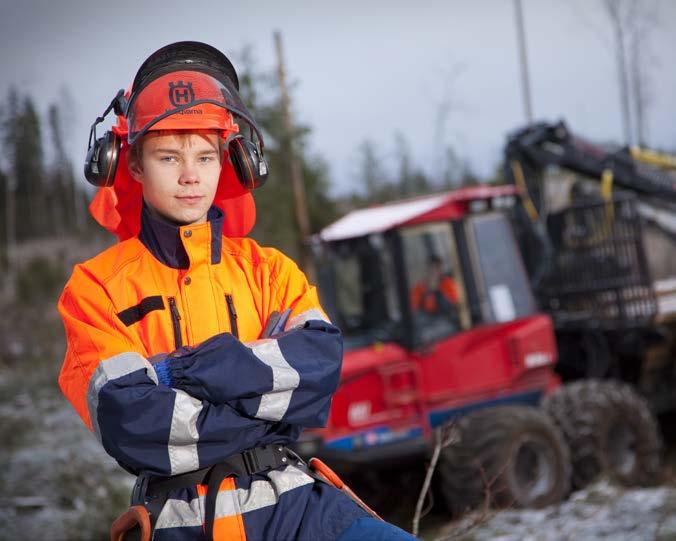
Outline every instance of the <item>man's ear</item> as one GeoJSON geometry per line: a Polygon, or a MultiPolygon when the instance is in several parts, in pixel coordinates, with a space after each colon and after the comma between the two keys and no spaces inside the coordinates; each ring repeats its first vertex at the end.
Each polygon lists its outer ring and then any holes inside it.
{"type": "Polygon", "coordinates": [[[141,162],[136,156],[128,156],[128,169],[131,177],[136,181],[142,184],[143,182],[143,175],[144,175],[142,167],[141,162]]]}

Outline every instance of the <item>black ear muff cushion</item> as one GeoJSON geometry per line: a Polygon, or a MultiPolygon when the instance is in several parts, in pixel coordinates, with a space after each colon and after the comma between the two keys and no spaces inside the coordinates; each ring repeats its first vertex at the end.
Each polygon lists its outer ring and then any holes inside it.
{"type": "Polygon", "coordinates": [[[243,186],[248,189],[252,189],[256,186],[255,165],[255,155],[252,150],[247,147],[241,137],[236,137],[229,143],[229,151],[232,162],[238,177],[243,186]]]}
{"type": "Polygon", "coordinates": [[[113,185],[116,173],[121,143],[120,137],[116,134],[109,131],[104,134],[104,136],[96,140],[94,144],[88,151],[85,166],[85,176],[88,181],[95,186],[102,187],[108,187],[113,185]]]}
{"type": "Polygon", "coordinates": [[[106,139],[106,147],[104,155],[107,162],[106,174],[102,186],[107,187],[112,186],[116,175],[116,171],[119,159],[119,153],[121,144],[120,137],[116,134],[108,131],[106,139]]]}
{"type": "Polygon", "coordinates": [[[98,185],[97,176],[98,171],[93,170],[94,164],[92,164],[93,157],[96,152],[98,141],[95,141],[93,145],[88,149],[87,154],[85,161],[84,168],[84,173],[86,180],[90,183],[94,185],[98,185]]]}

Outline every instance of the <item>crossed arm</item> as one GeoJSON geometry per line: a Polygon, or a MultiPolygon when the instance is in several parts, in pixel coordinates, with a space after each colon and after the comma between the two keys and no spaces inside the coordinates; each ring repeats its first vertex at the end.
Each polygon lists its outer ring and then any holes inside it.
{"type": "Polygon", "coordinates": [[[62,390],[97,436],[108,453],[129,469],[163,475],[174,475],[209,465],[245,449],[274,442],[287,443],[295,440],[303,426],[322,426],[326,421],[332,395],[338,384],[342,353],[342,340],[338,329],[326,321],[320,311],[311,309],[294,316],[280,335],[250,343],[243,343],[227,333],[217,335],[194,348],[181,348],[157,364],[151,364],[126,328],[110,316],[112,311],[100,298],[74,294],[67,286],[59,304],[67,334],[68,348],[59,380],[62,390]]]}
{"type": "MultiPolygon", "coordinates": [[[[229,404],[241,415],[266,421],[281,422],[308,427],[319,427],[325,424],[331,397],[338,383],[342,345],[339,329],[322,319],[310,319],[281,334],[249,343],[242,343],[228,333],[216,335],[195,348],[175,352],[155,366],[160,382],[212,404],[229,404]]],[[[318,312],[314,317],[322,317],[318,312]]]]}

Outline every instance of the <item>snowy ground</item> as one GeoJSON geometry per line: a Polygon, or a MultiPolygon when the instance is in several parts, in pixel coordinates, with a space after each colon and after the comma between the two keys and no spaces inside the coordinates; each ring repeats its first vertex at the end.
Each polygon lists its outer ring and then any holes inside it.
{"type": "MultiPolygon", "coordinates": [[[[133,479],[125,473],[103,452],[95,438],[84,429],[79,419],[58,393],[53,382],[45,381],[29,393],[16,386],[15,378],[0,371],[0,417],[2,421],[2,473],[0,477],[0,540],[31,539],[43,538],[46,531],[53,541],[107,540],[107,530],[113,517],[125,508],[133,479]]],[[[578,493],[562,504],[541,510],[516,510],[477,512],[449,524],[442,511],[436,511],[421,520],[421,535],[424,540],[510,541],[611,540],[623,541],[676,540],[676,488],[671,486],[627,490],[601,482],[578,493]]],[[[410,530],[410,521],[400,516],[399,525],[410,530]]]]}
{"type": "Polygon", "coordinates": [[[0,410],[2,445],[0,452],[0,540],[37,539],[47,538],[57,541],[89,541],[109,539],[108,529],[113,518],[127,503],[133,480],[104,451],[92,435],[86,430],[71,408],[58,395],[53,382],[24,393],[17,384],[8,390],[6,376],[0,380],[1,397],[0,410]]]}
{"type": "Polygon", "coordinates": [[[6,317],[0,322],[0,541],[39,539],[62,541],[96,541],[109,539],[109,526],[115,516],[127,505],[133,479],[111,459],[84,426],[58,389],[57,379],[64,348],[61,323],[52,304],[49,310],[34,310],[31,314],[5,308],[6,317]]]}
{"type": "MultiPolygon", "coordinates": [[[[13,328],[26,327],[25,333],[33,339],[20,344],[0,343],[0,352],[11,352],[0,357],[0,509],[0,541],[47,538],[54,541],[101,541],[109,539],[108,528],[113,519],[126,508],[133,480],[102,449],[61,395],[56,382],[62,349],[60,324],[55,314],[46,314],[44,319],[53,319],[57,324],[36,325],[33,318],[23,323],[15,317],[11,322],[13,328]]],[[[426,540],[507,541],[611,540],[624,541],[676,540],[676,484],[672,481],[658,488],[625,490],[602,482],[574,494],[567,502],[542,510],[515,510],[478,512],[451,523],[439,505],[421,521],[421,537],[426,540]]],[[[376,510],[384,512],[387,501],[397,501],[398,509],[387,517],[409,530],[422,475],[401,470],[387,474],[387,478],[373,481],[381,496],[380,501],[367,499],[376,510]]],[[[671,438],[668,479],[675,479],[675,438],[671,438]]],[[[0,338],[10,336],[0,328],[0,338]]]]}
{"type": "Polygon", "coordinates": [[[602,481],[584,490],[573,494],[569,500],[561,504],[540,510],[508,510],[500,512],[474,513],[459,521],[442,526],[434,531],[424,531],[424,538],[431,540],[499,541],[557,541],[590,540],[635,541],[676,541],[676,488],[666,487],[627,490],[602,481]]]}

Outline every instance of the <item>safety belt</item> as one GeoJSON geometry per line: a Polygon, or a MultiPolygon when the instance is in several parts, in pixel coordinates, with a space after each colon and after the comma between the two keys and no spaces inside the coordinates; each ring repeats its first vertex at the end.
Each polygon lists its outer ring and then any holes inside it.
{"type": "Polygon", "coordinates": [[[304,462],[291,450],[280,444],[272,444],[267,446],[247,450],[212,466],[170,477],[162,477],[143,472],[138,476],[131,495],[130,509],[115,521],[111,530],[111,541],[122,541],[126,532],[131,532],[136,525],[141,529],[141,539],[149,539],[170,491],[193,487],[197,485],[208,485],[205,500],[205,532],[208,540],[213,540],[216,501],[221,483],[227,477],[249,476],[262,473],[291,464],[304,466],[304,462]],[[147,514],[147,520],[137,518],[143,508],[147,514]]]}
{"type": "Polygon", "coordinates": [[[317,480],[328,484],[340,490],[374,518],[383,520],[342,481],[338,475],[319,459],[312,458],[308,466],[294,451],[280,444],[272,444],[267,446],[244,451],[210,467],[170,477],[162,477],[144,473],[139,475],[133,488],[129,510],[115,521],[111,530],[111,541],[123,541],[126,532],[131,532],[134,527],[139,525],[142,541],[149,541],[160,513],[166,502],[170,491],[193,487],[197,485],[208,485],[205,500],[205,532],[208,540],[213,540],[216,501],[221,483],[225,478],[233,476],[237,477],[258,474],[292,464],[317,480]]]}

